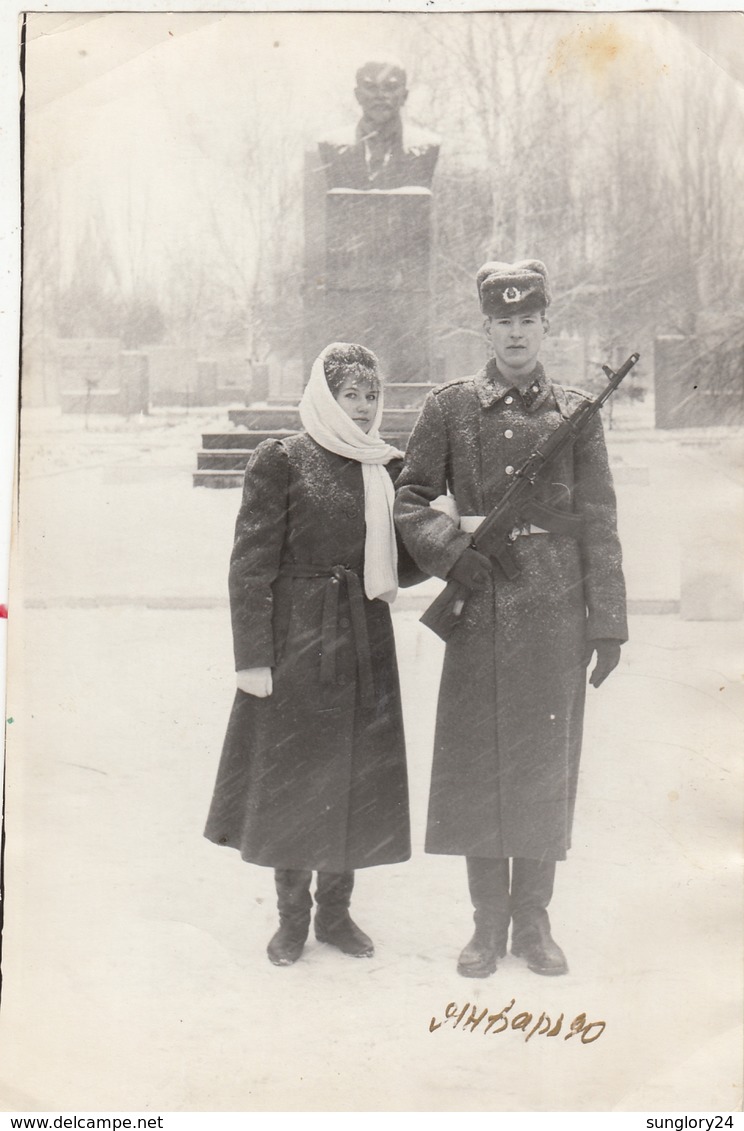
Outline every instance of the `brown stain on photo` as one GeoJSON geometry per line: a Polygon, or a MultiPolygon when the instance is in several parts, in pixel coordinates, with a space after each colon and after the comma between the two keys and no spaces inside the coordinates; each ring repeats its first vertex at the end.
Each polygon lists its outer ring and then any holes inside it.
{"type": "Polygon", "coordinates": [[[603,21],[596,26],[580,26],[574,32],[558,40],[549,69],[549,75],[558,78],[567,72],[573,71],[589,78],[595,87],[602,89],[632,80],[636,83],[665,75],[668,71],[667,64],[660,64],[646,44],[642,41],[623,32],[615,20],[603,21]]]}

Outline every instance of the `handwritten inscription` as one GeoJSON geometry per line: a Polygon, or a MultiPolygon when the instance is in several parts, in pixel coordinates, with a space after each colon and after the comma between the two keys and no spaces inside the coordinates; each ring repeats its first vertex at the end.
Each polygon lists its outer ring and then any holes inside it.
{"type": "Polygon", "coordinates": [[[588,1022],[585,1012],[578,1014],[570,1024],[565,1024],[563,1012],[554,1020],[543,1011],[535,1020],[533,1013],[528,1011],[512,1013],[517,1000],[513,998],[500,1012],[491,1012],[488,1007],[481,1009],[474,1003],[467,1002],[461,1007],[455,1002],[447,1003],[442,1021],[432,1016],[428,1031],[433,1032],[447,1025],[472,1033],[477,1030],[484,1035],[502,1033],[509,1030],[523,1034],[525,1043],[535,1036],[551,1038],[560,1037],[565,1041],[577,1036],[582,1044],[591,1044],[602,1035],[606,1027],[606,1022],[602,1020],[588,1022]]]}

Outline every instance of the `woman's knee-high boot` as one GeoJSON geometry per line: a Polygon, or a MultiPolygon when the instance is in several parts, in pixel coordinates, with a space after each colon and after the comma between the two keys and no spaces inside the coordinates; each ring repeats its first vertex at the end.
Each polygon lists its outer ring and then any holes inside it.
{"type": "Polygon", "coordinates": [[[318,940],[336,946],[346,954],[358,957],[371,957],[374,953],[374,946],[371,939],[354,923],[349,914],[350,899],[354,884],[354,871],[340,873],[318,872],[315,898],[317,905],[315,917],[315,933],[318,940]]]}
{"type": "Polygon", "coordinates": [[[308,935],[312,905],[312,898],[310,894],[311,871],[276,869],[275,879],[280,926],[268,944],[267,951],[270,961],[277,966],[287,966],[295,963],[301,954],[308,935]]]}

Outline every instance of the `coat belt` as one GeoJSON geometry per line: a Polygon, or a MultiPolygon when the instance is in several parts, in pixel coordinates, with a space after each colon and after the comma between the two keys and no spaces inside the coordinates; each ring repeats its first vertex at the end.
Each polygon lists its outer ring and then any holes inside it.
{"type": "Polygon", "coordinates": [[[349,602],[350,620],[355,650],[362,703],[366,707],[372,707],[375,701],[373,672],[365,612],[362,582],[356,572],[342,565],[326,566],[288,562],[280,567],[280,576],[296,578],[328,578],[323,595],[321,639],[320,681],[325,684],[336,684],[336,653],[338,641],[338,620],[340,591],[345,587],[349,602]]]}

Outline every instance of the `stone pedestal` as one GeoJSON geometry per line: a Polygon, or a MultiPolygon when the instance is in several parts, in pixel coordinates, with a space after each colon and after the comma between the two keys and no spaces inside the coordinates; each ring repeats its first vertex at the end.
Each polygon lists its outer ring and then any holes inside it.
{"type": "Polygon", "coordinates": [[[369,347],[379,356],[385,377],[394,382],[428,382],[431,369],[431,193],[425,188],[383,191],[332,190],[325,195],[325,262],[320,272],[316,239],[310,246],[315,265],[305,276],[319,283],[306,294],[305,372],[322,348],[333,340],[354,341],[369,347]]]}
{"type": "Polygon", "coordinates": [[[291,359],[275,358],[262,376],[254,369],[249,407],[229,412],[230,423],[240,431],[204,434],[193,485],[211,487],[239,487],[250,452],[266,437],[286,435],[300,427],[296,406],[315,357],[332,341],[359,342],[379,355],[388,390],[382,428],[383,436],[402,450],[433,376],[431,333],[431,192],[420,187],[380,191],[333,189],[326,192],[325,173],[315,152],[306,154],[304,192],[305,246],[303,292],[304,333],[302,369],[291,359]]]}

